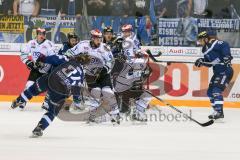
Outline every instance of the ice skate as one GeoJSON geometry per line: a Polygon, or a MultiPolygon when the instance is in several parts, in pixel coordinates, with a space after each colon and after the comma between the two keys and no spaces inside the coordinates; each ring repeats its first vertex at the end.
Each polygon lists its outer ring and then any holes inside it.
{"type": "Polygon", "coordinates": [[[120,114],[115,114],[117,115],[112,115],[111,118],[111,122],[114,124],[112,125],[117,125],[115,124],[119,125],[122,118],[121,118],[120,114]]]}
{"type": "Polygon", "coordinates": [[[134,108],[133,113],[131,117],[133,121],[146,122],[147,122],[147,116],[145,112],[141,112],[135,109],[134,108]]]}
{"type": "Polygon", "coordinates": [[[39,125],[32,131],[32,135],[29,137],[33,138],[37,138],[42,136],[43,135],[43,131],[41,127],[39,125]]]}
{"type": "Polygon", "coordinates": [[[17,99],[13,101],[11,105],[11,108],[14,109],[18,107],[22,108],[23,109],[25,107],[26,103],[27,102],[25,102],[20,99],[17,99]]]}
{"type": "Polygon", "coordinates": [[[224,116],[223,112],[214,111],[211,115],[208,116],[209,119],[217,120],[218,119],[223,119],[224,117],[224,116]]]}

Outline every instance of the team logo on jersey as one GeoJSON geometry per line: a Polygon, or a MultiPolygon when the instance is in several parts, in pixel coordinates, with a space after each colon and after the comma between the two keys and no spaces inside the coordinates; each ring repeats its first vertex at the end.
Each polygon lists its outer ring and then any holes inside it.
{"type": "Polygon", "coordinates": [[[89,47],[85,47],[86,46],[82,47],[85,49],[83,50],[89,50],[89,47]]]}
{"type": "Polygon", "coordinates": [[[100,60],[98,58],[92,57],[91,58],[90,64],[93,64],[100,63],[100,60]]]}
{"type": "Polygon", "coordinates": [[[38,58],[41,54],[40,52],[33,52],[33,57],[34,57],[38,58]]]}

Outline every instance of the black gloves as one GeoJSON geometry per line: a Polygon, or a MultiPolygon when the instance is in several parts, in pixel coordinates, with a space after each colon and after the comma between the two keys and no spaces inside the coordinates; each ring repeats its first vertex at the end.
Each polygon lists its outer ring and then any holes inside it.
{"type": "Polygon", "coordinates": [[[27,60],[25,63],[28,69],[31,70],[35,69],[37,67],[33,64],[35,63],[31,60],[27,60]]]}
{"type": "Polygon", "coordinates": [[[38,68],[42,68],[43,67],[45,62],[46,56],[42,54],[40,54],[40,55],[36,61],[35,65],[37,69],[38,68]]]}
{"type": "Polygon", "coordinates": [[[195,63],[196,68],[197,67],[201,67],[202,66],[204,62],[204,58],[200,58],[196,60],[195,63]]]}

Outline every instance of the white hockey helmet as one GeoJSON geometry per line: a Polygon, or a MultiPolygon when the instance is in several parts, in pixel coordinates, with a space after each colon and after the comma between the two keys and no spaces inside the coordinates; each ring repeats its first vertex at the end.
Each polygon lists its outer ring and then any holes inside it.
{"type": "Polygon", "coordinates": [[[41,33],[46,34],[46,30],[44,28],[40,28],[40,27],[36,29],[36,33],[38,34],[41,33]]]}
{"type": "Polygon", "coordinates": [[[102,38],[102,34],[100,30],[96,29],[92,30],[90,32],[92,38],[102,38]]]}

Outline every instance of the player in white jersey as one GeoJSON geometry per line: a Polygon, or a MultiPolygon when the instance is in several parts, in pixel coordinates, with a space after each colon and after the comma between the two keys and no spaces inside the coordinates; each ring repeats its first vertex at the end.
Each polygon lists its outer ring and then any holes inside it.
{"type": "Polygon", "coordinates": [[[132,25],[128,24],[122,26],[122,31],[121,35],[122,36],[117,39],[122,39],[122,55],[126,60],[123,67],[122,71],[119,74],[114,80],[114,88],[116,92],[121,93],[126,91],[130,89],[136,88],[143,91],[141,95],[135,102],[136,105],[135,110],[133,114],[133,119],[141,121],[146,121],[147,119],[146,118],[145,111],[148,106],[149,103],[152,98],[153,97],[146,92],[145,93],[142,87],[146,76],[149,76],[150,73],[146,74],[148,69],[147,62],[146,64],[147,59],[145,58],[143,53],[140,48],[140,43],[135,34],[135,33],[131,31],[133,30],[132,25]]]}
{"type": "MultiPolygon", "coordinates": [[[[48,56],[53,55],[55,54],[54,49],[54,44],[50,41],[46,39],[46,30],[42,28],[38,28],[36,31],[36,39],[30,40],[25,46],[21,47],[21,53],[20,57],[23,63],[26,64],[27,68],[31,71],[30,72],[27,82],[25,86],[25,89],[29,88],[38,78],[47,73],[51,69],[51,65],[49,64],[45,64],[37,65],[36,61],[39,57],[41,55],[48,56]]],[[[19,107],[23,109],[25,107],[26,103],[25,103],[20,106],[19,107]]]]}
{"type": "MultiPolygon", "coordinates": [[[[92,102],[92,109],[95,110],[101,105],[101,98],[105,103],[106,101],[111,108],[111,110],[110,114],[112,118],[112,122],[117,122],[119,125],[120,121],[119,110],[115,95],[112,86],[111,78],[110,73],[113,67],[114,63],[114,59],[112,53],[110,49],[107,45],[102,42],[102,33],[98,30],[97,29],[91,31],[91,40],[87,40],[79,42],[76,46],[66,52],[66,55],[69,57],[76,55],[86,53],[84,54],[89,54],[91,57],[91,62],[85,67],[87,83],[91,93],[91,97],[95,98],[92,102]]],[[[94,121],[94,117],[93,119],[90,119],[90,121],[94,121]]]]}

